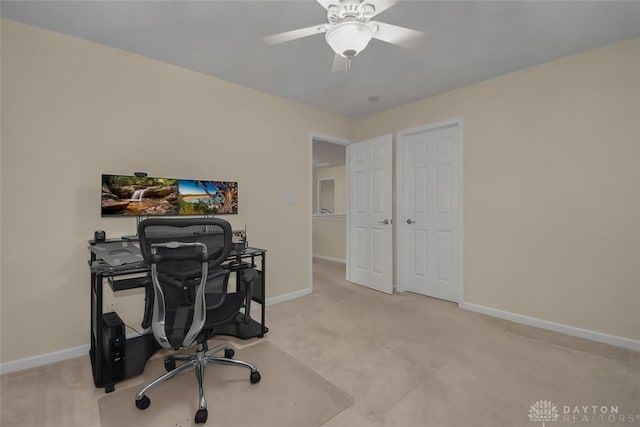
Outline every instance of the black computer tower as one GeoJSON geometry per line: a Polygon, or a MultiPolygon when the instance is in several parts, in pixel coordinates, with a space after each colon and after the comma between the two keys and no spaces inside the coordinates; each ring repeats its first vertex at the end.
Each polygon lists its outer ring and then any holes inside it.
{"type": "Polygon", "coordinates": [[[107,375],[114,380],[123,379],[125,371],[126,349],[126,340],[124,323],[115,311],[103,314],[103,341],[102,346],[107,370],[110,374],[107,375]]]}

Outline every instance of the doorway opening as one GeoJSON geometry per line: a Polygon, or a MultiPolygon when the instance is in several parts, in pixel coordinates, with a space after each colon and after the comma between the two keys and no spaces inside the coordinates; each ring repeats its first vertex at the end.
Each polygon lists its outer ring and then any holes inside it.
{"type": "Polygon", "coordinates": [[[313,289],[313,259],[347,264],[347,203],[348,186],[347,163],[347,147],[349,141],[333,137],[321,135],[312,135],[311,140],[311,215],[311,238],[312,246],[310,263],[311,277],[311,285],[313,289]]]}
{"type": "Polygon", "coordinates": [[[346,236],[347,194],[346,155],[346,145],[317,138],[312,138],[312,253],[313,257],[336,262],[346,263],[346,236]]]}

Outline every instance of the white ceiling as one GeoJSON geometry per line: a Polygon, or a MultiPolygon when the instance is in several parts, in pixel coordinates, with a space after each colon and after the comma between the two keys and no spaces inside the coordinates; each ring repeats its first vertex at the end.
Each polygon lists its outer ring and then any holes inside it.
{"type": "Polygon", "coordinates": [[[510,72],[640,35],[640,1],[525,1],[403,1],[378,15],[377,20],[426,32],[431,36],[430,43],[418,50],[408,50],[376,40],[354,59],[349,74],[331,72],[333,53],[321,34],[273,46],[267,46],[261,40],[262,36],[326,22],[326,11],[313,0],[281,1],[208,0],[150,1],[61,1],[1,0],[0,15],[5,18],[90,40],[193,70],[350,117],[360,117],[510,72]],[[379,96],[380,100],[372,104],[367,98],[372,95],[379,96]]]}

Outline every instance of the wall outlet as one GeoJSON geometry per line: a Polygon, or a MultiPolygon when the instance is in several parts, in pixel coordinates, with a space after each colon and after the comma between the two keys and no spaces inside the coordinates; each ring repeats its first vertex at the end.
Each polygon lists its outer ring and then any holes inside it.
{"type": "Polygon", "coordinates": [[[107,305],[107,312],[114,312],[116,309],[116,302],[109,302],[107,305]]]}

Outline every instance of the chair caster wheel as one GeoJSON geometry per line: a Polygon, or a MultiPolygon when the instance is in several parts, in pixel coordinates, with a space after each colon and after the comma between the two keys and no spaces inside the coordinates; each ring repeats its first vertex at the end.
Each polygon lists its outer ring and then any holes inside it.
{"type": "Polygon", "coordinates": [[[225,349],[224,353],[224,357],[227,359],[231,359],[234,357],[235,353],[236,352],[232,349],[225,349]]]}
{"type": "Polygon", "coordinates": [[[197,424],[201,424],[206,423],[208,417],[208,413],[207,409],[201,409],[196,412],[195,419],[195,423],[197,424]]]}
{"type": "Polygon", "coordinates": [[[176,361],[171,359],[165,359],[164,362],[165,369],[168,373],[169,372],[173,370],[176,368],[176,361]]]}
{"type": "Polygon", "coordinates": [[[257,383],[261,380],[261,376],[259,372],[257,371],[253,372],[251,372],[250,377],[250,381],[252,384],[256,384],[257,383]]]}
{"type": "Polygon", "coordinates": [[[150,400],[147,396],[143,396],[140,400],[136,399],[135,402],[136,407],[141,410],[147,409],[150,405],[150,400]]]}

